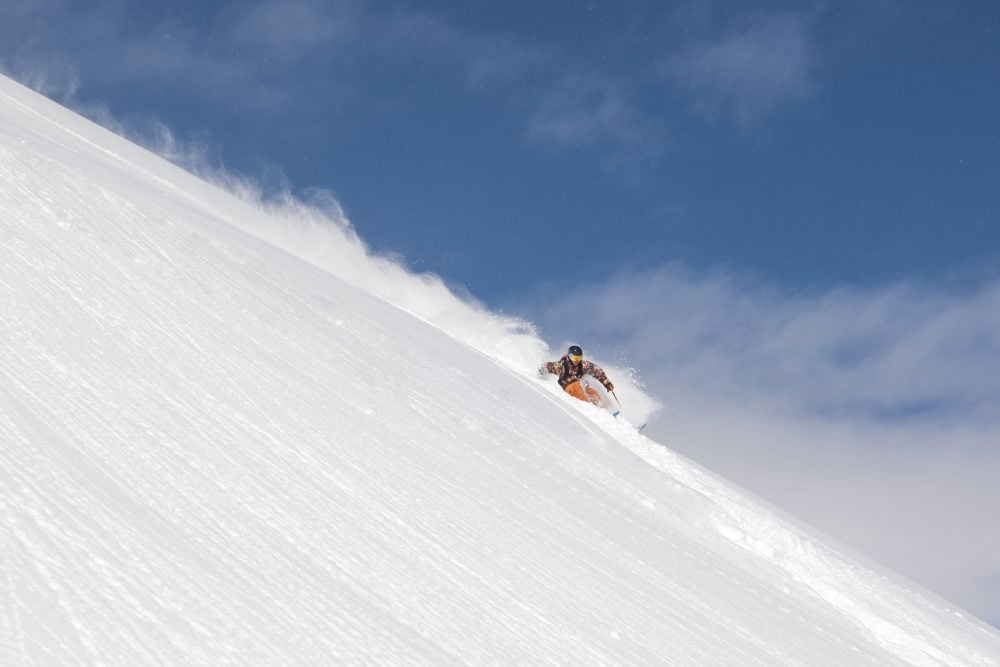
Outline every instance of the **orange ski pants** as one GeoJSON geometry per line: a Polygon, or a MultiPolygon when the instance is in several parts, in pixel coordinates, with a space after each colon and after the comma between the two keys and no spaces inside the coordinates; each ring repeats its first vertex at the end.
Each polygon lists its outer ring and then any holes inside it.
{"type": "Polygon", "coordinates": [[[578,379],[565,386],[564,390],[571,395],[580,400],[587,401],[602,408],[602,401],[598,392],[594,389],[590,387],[584,387],[578,379]]]}

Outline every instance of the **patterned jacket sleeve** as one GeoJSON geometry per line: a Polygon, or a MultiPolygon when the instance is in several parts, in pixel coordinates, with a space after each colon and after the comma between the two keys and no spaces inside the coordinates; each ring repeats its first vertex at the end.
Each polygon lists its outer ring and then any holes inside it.
{"type": "Polygon", "coordinates": [[[589,374],[599,381],[603,385],[607,387],[611,384],[602,368],[593,363],[588,361],[584,361],[584,366],[583,370],[585,374],[589,374]]]}
{"type": "Polygon", "coordinates": [[[563,371],[562,360],[559,360],[554,362],[547,362],[544,366],[547,372],[553,374],[557,375],[561,375],[563,371]]]}

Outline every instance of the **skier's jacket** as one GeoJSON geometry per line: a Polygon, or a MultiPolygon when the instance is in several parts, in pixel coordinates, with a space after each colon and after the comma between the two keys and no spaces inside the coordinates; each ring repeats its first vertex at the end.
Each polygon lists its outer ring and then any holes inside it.
{"type": "Polygon", "coordinates": [[[613,391],[613,386],[602,369],[595,364],[587,360],[583,360],[576,365],[569,359],[569,355],[565,355],[557,361],[546,363],[544,367],[547,372],[559,376],[558,381],[561,387],[565,389],[567,385],[579,380],[584,375],[590,375],[603,384],[609,391],[613,391]]]}

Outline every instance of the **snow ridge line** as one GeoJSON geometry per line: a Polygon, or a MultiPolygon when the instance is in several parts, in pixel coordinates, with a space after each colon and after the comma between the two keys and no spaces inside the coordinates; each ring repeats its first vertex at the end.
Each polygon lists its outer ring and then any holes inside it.
{"type": "Polygon", "coordinates": [[[975,619],[971,619],[932,594],[894,573],[890,576],[859,563],[862,558],[856,554],[845,557],[827,543],[836,544],[832,538],[824,537],[826,543],[811,535],[815,530],[788,517],[750,493],[737,487],[729,488],[711,472],[632,429],[630,425],[594,413],[591,418],[615,440],[648,463],[712,502],[720,513],[715,519],[717,530],[722,537],[768,561],[856,622],[865,633],[903,660],[916,665],[947,665],[994,666],[1000,664],[995,658],[969,646],[956,646],[939,632],[920,610],[922,605],[942,608],[961,620],[972,623],[984,639],[996,634],[993,628],[975,619]],[[885,619],[885,611],[894,607],[916,609],[915,613],[904,618],[906,627],[885,619]],[[888,601],[878,595],[886,590],[887,584],[891,585],[894,598],[888,601]],[[860,596],[844,591],[864,591],[860,596]]]}

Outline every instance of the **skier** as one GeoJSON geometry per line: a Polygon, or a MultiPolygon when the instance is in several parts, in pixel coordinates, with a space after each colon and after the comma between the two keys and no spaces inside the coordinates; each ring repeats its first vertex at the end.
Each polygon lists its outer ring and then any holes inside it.
{"type": "Polygon", "coordinates": [[[600,367],[589,361],[584,361],[581,346],[574,345],[569,347],[568,353],[555,362],[548,362],[539,368],[539,375],[543,377],[548,373],[558,375],[558,381],[561,387],[568,393],[578,399],[590,402],[603,408],[603,402],[598,392],[590,387],[585,387],[580,383],[580,378],[585,375],[590,375],[602,383],[609,393],[614,391],[614,386],[600,367]]]}

